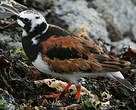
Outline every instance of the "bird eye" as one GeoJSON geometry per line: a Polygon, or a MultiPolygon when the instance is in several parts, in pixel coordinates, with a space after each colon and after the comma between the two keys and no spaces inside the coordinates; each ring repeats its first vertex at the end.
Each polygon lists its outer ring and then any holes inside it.
{"type": "Polygon", "coordinates": [[[29,21],[29,19],[25,18],[23,20],[24,23],[28,23],[29,21]]]}
{"type": "Polygon", "coordinates": [[[41,18],[37,16],[38,17],[34,17],[37,19],[41,18]]]}

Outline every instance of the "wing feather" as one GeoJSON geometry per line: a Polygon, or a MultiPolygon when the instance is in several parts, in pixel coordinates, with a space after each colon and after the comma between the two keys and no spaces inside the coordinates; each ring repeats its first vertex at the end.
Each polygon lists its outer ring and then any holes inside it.
{"type": "Polygon", "coordinates": [[[111,58],[106,54],[104,54],[102,47],[98,46],[93,40],[87,40],[83,38],[76,36],[64,30],[59,27],[55,26],[52,25],[53,30],[58,29],[60,30],[57,32],[63,32],[63,37],[62,34],[61,34],[57,33],[57,36],[53,34],[50,36],[45,40],[41,42],[42,52],[44,54],[43,59],[45,61],[49,64],[52,70],[59,73],[63,73],[72,74],[76,72],[78,72],[77,73],[81,71],[86,72],[102,72],[106,71],[109,72],[114,71],[118,71],[122,68],[129,65],[129,62],[128,64],[125,62],[120,62],[116,59],[111,58]],[[68,34],[65,34],[66,33],[68,34]]]}

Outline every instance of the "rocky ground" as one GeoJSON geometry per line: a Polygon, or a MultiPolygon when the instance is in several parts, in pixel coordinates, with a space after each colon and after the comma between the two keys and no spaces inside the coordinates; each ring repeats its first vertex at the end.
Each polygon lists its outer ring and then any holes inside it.
{"type": "MultiPolygon", "coordinates": [[[[52,93],[60,91],[66,84],[65,82],[60,82],[60,80],[51,79],[51,76],[47,76],[42,74],[32,66],[24,52],[22,48],[21,41],[21,31],[18,27],[14,26],[5,30],[0,30],[0,109],[13,110],[15,109],[22,110],[84,110],[136,110],[136,92],[132,92],[125,88],[117,82],[113,81],[109,79],[102,78],[92,79],[86,79],[82,78],[80,82],[85,89],[82,90],[83,94],[80,101],[75,99],[75,90],[73,86],[68,93],[68,98],[63,94],[59,100],[48,99],[44,99],[42,96],[47,93],[52,93]],[[34,82],[41,79],[41,82],[34,82]],[[42,80],[46,78],[48,80],[42,80]],[[90,94],[90,97],[87,95],[90,94]]],[[[95,40],[97,40],[102,47],[109,51],[109,53],[121,59],[127,60],[132,62],[136,62],[136,13],[136,0],[40,0],[42,1],[36,0],[14,0],[29,8],[33,8],[41,12],[45,17],[48,23],[55,24],[60,26],[79,35],[82,31],[86,35],[95,40]]],[[[130,81],[134,85],[136,85],[136,70],[125,71],[124,77],[130,81]]],[[[1,20],[0,26],[4,26],[11,23],[4,22],[4,24],[1,20]]]]}

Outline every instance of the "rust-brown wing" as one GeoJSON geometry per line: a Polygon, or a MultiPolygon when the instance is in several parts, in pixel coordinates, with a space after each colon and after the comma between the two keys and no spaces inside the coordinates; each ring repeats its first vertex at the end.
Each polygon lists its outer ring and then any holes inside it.
{"type": "MultiPolygon", "coordinates": [[[[52,34],[45,40],[41,42],[42,52],[44,56],[43,55],[43,60],[49,64],[51,69],[56,72],[64,74],[63,73],[71,74],[75,72],[77,72],[77,73],[81,71],[86,72],[90,72],[109,71],[117,71],[121,69],[121,66],[125,64],[126,63],[119,62],[118,60],[112,59],[107,55],[103,53],[103,51],[101,47],[95,44],[96,43],[92,40],[87,40],[83,38],[73,35],[64,30],[59,27],[52,25],[53,26],[49,29],[54,31],[52,33],[55,31],[58,32],[56,36],[56,34],[52,34]],[[59,29],[57,30],[54,29],[59,29]]],[[[51,31],[50,32],[51,34],[51,31]]]]}
{"type": "Polygon", "coordinates": [[[127,70],[131,68],[134,68],[132,67],[133,65],[128,61],[122,61],[116,58],[110,57],[108,57],[104,55],[99,54],[95,54],[93,55],[95,59],[99,62],[102,67],[102,71],[105,72],[113,72],[127,70]]]}
{"type": "MultiPolygon", "coordinates": [[[[50,66],[53,71],[60,73],[65,73],[72,74],[72,73],[81,71],[88,72],[93,72],[101,70],[101,65],[97,61],[92,55],[91,51],[90,50],[89,52],[90,48],[86,49],[87,45],[84,44],[81,40],[81,39],[75,37],[67,36],[60,36],[58,37],[52,36],[45,41],[41,42],[42,48],[43,46],[42,51],[44,55],[43,60],[47,62],[50,66]]],[[[88,44],[88,47],[92,47],[91,44],[88,44]]]]}

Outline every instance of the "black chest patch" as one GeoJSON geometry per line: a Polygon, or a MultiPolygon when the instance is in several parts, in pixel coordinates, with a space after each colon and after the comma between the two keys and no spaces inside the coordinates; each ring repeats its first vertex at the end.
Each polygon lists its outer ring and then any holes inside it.
{"type": "Polygon", "coordinates": [[[30,61],[32,61],[32,62],[36,59],[39,52],[39,51],[40,47],[39,49],[38,45],[34,45],[31,43],[33,43],[29,38],[25,37],[22,39],[22,43],[24,50],[30,61]]]}

